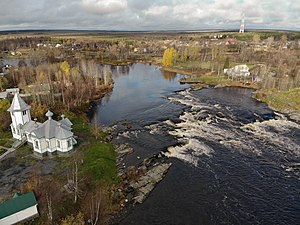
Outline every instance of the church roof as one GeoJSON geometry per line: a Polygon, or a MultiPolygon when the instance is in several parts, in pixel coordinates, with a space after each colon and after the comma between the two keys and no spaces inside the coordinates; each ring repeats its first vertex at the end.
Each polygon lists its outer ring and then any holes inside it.
{"type": "Polygon", "coordinates": [[[24,125],[22,129],[26,132],[30,132],[29,133],[41,126],[41,123],[34,121],[30,120],[32,121],[30,121],[25,124],[24,125]]]}
{"type": "Polygon", "coordinates": [[[30,109],[30,106],[26,104],[24,100],[20,97],[19,93],[16,92],[15,94],[11,105],[7,111],[11,112],[16,111],[22,111],[30,109]]]}
{"type": "Polygon", "coordinates": [[[49,117],[49,119],[39,126],[37,129],[33,130],[33,132],[36,136],[38,138],[43,138],[50,139],[54,138],[59,139],[65,139],[73,136],[73,134],[71,131],[71,127],[69,127],[61,123],[54,120],[49,117]]]}
{"type": "Polygon", "coordinates": [[[56,129],[56,138],[59,139],[65,139],[69,138],[73,136],[73,133],[72,132],[68,130],[63,128],[62,125],[59,125],[56,129]]]}
{"type": "Polygon", "coordinates": [[[63,118],[63,119],[59,121],[59,122],[68,127],[70,127],[74,124],[67,118],[63,118]]]}

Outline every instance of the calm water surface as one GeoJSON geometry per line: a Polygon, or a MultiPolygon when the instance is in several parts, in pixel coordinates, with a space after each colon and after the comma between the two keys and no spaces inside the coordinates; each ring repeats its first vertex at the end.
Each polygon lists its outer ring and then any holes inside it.
{"type": "Polygon", "coordinates": [[[188,86],[180,86],[177,81],[180,75],[170,74],[164,74],[156,67],[147,65],[137,64],[132,67],[119,67],[113,69],[115,84],[114,91],[100,102],[97,109],[93,120],[104,125],[112,125],[117,133],[116,141],[128,142],[135,148],[135,152],[127,157],[124,162],[126,166],[137,164],[144,158],[163,150],[173,165],[164,180],[160,182],[143,204],[137,206],[122,220],[118,224],[150,225],[157,224],[188,225],[211,224],[300,224],[300,125],[279,114],[275,113],[264,104],[252,98],[252,93],[251,89],[229,88],[211,88],[198,91],[191,90],[188,86]],[[124,121],[130,124],[130,128],[124,126],[124,121]],[[138,161],[137,156],[142,157],[138,161]]]}
{"type": "Polygon", "coordinates": [[[111,69],[115,83],[114,88],[112,93],[108,95],[99,103],[98,110],[93,119],[98,121],[104,125],[111,125],[117,122],[126,120],[130,121],[149,122],[152,118],[155,122],[159,116],[163,116],[167,117],[171,112],[166,111],[165,104],[170,102],[166,98],[166,96],[174,91],[185,89],[188,85],[181,85],[177,82],[181,75],[176,75],[176,73],[164,72],[160,71],[158,67],[141,64],[135,64],[130,66],[124,67],[121,66],[104,68],[105,69],[111,69]],[[162,105],[165,107],[161,109],[162,105]]]}

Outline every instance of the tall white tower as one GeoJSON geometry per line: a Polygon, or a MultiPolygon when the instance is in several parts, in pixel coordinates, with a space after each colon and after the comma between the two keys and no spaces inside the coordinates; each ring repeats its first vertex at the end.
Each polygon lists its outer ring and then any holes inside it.
{"type": "Polygon", "coordinates": [[[243,11],[242,15],[242,19],[241,20],[239,33],[244,33],[245,27],[245,14],[243,11]]]}
{"type": "Polygon", "coordinates": [[[23,99],[18,95],[20,94],[16,92],[13,99],[12,103],[10,107],[7,111],[11,112],[10,113],[12,122],[11,127],[12,133],[14,138],[20,140],[21,140],[23,135],[22,131],[22,127],[31,120],[30,110],[30,106],[25,103],[23,99]]]}

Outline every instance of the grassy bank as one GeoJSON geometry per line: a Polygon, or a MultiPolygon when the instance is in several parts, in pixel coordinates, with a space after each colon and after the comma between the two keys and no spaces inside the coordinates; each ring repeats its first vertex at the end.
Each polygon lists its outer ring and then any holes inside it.
{"type": "Polygon", "coordinates": [[[117,181],[116,166],[116,156],[113,145],[109,143],[105,143],[91,142],[86,146],[82,149],[83,157],[84,162],[81,168],[81,172],[88,174],[92,179],[93,183],[101,182],[106,183],[113,183],[117,181]]]}
{"type": "Polygon", "coordinates": [[[8,148],[12,146],[10,145],[12,145],[14,141],[12,139],[12,134],[10,130],[4,131],[0,129],[0,146],[3,146],[8,148]]]}
{"type": "Polygon", "coordinates": [[[288,91],[280,91],[273,89],[259,90],[255,93],[255,97],[268,104],[272,108],[283,112],[290,113],[300,114],[300,88],[296,88],[288,91]]]}
{"type": "Polygon", "coordinates": [[[72,121],[73,125],[73,131],[78,137],[78,146],[75,148],[79,156],[78,157],[82,159],[82,166],[80,166],[80,172],[84,175],[88,175],[94,183],[113,183],[117,181],[116,162],[116,154],[114,150],[114,146],[110,142],[107,134],[102,131],[98,126],[95,126],[87,122],[84,115],[76,115],[72,113],[66,113],[68,117],[72,121]]]}

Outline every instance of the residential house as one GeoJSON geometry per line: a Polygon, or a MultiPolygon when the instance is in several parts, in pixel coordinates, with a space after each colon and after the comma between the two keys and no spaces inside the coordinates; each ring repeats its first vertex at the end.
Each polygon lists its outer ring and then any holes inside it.
{"type": "Polygon", "coordinates": [[[241,77],[246,78],[244,77],[248,77],[250,76],[249,67],[246,65],[238,65],[234,67],[229,69],[224,69],[224,74],[225,74],[229,75],[227,76],[233,79],[234,78],[241,77]]]}
{"type": "Polygon", "coordinates": [[[15,194],[13,198],[4,202],[0,205],[0,225],[10,225],[24,222],[29,221],[39,216],[38,210],[37,207],[38,204],[36,200],[35,196],[33,192],[30,192],[23,195],[17,194],[15,194]]]}

